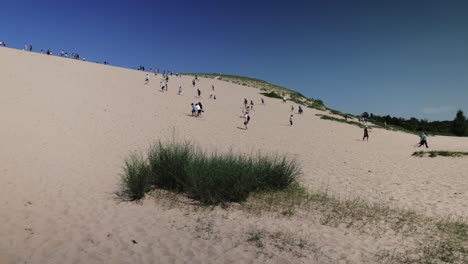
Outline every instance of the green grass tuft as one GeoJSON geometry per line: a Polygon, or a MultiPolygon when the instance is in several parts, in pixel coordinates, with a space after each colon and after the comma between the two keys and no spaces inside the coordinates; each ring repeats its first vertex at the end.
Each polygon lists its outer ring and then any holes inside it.
{"type": "Polygon", "coordinates": [[[132,200],[137,200],[143,198],[145,193],[156,188],[185,193],[193,199],[197,200],[204,204],[220,204],[245,201],[252,192],[282,190],[297,182],[297,178],[301,171],[299,165],[293,160],[289,160],[284,157],[263,155],[247,156],[232,153],[224,154],[213,153],[209,154],[203,152],[189,143],[172,143],[166,144],[161,143],[151,146],[147,154],[148,158],[144,160],[140,157],[132,156],[126,163],[126,167],[122,182],[124,193],[132,200]]]}
{"type": "Polygon", "coordinates": [[[145,194],[149,189],[149,184],[150,170],[148,164],[144,161],[142,157],[134,154],[130,156],[130,158],[125,161],[124,173],[121,178],[122,184],[123,194],[130,200],[138,200],[143,198],[145,194]]]}
{"type": "Polygon", "coordinates": [[[429,157],[433,158],[438,156],[451,157],[457,157],[468,156],[468,152],[462,152],[444,151],[417,151],[413,153],[412,156],[419,157],[429,157]]]}
{"type": "Polygon", "coordinates": [[[274,92],[262,92],[264,93],[259,93],[267,97],[278,99],[282,99],[282,96],[279,95],[274,92]]]}

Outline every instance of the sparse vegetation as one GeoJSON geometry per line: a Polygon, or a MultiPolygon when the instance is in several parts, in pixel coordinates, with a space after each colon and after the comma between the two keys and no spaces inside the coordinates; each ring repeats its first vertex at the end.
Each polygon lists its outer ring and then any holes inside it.
{"type": "Polygon", "coordinates": [[[315,99],[309,98],[298,92],[282,86],[277,85],[258,79],[241,76],[211,73],[187,73],[184,75],[196,75],[200,77],[222,80],[225,81],[241,85],[257,88],[261,90],[263,95],[269,97],[274,98],[281,99],[283,95],[287,97],[287,99],[293,102],[312,108],[323,110],[327,109],[324,104],[322,100],[315,99]]]}
{"type": "Polygon", "coordinates": [[[298,185],[294,185],[283,191],[268,193],[257,193],[253,195],[243,204],[245,209],[253,213],[272,212],[281,215],[287,210],[292,210],[304,217],[311,215],[323,224],[335,227],[343,226],[363,231],[365,226],[367,230],[375,230],[376,235],[380,234],[382,230],[391,230],[396,234],[400,234],[405,236],[418,237],[415,247],[406,249],[402,252],[386,251],[380,253],[379,258],[385,263],[423,263],[427,264],[438,263],[467,263],[468,257],[468,224],[465,219],[427,217],[410,210],[391,208],[385,205],[370,203],[358,198],[347,200],[338,199],[325,193],[309,192],[298,185]]]}
{"type": "Polygon", "coordinates": [[[245,201],[251,193],[262,191],[269,191],[282,190],[295,183],[301,171],[299,165],[293,160],[289,160],[284,157],[263,155],[259,154],[251,157],[233,153],[223,154],[214,153],[210,154],[205,153],[189,143],[182,144],[173,142],[166,144],[161,143],[151,146],[147,154],[147,159],[143,159],[142,156],[134,155],[128,160],[122,177],[123,193],[131,200],[137,200],[143,198],[145,193],[158,188],[187,194],[191,198],[199,201],[204,204],[214,204],[245,201]]]}
{"type": "Polygon", "coordinates": [[[282,97],[274,92],[262,92],[264,93],[259,93],[267,97],[278,99],[282,99],[282,97]]]}
{"type": "Polygon", "coordinates": [[[345,123],[357,126],[361,128],[364,128],[364,125],[358,122],[350,120],[343,119],[337,118],[330,116],[318,114],[315,115],[320,116],[321,119],[325,120],[329,120],[338,122],[345,123]]]}
{"type": "Polygon", "coordinates": [[[457,157],[468,156],[468,152],[463,152],[445,151],[417,151],[413,153],[412,156],[419,157],[429,157],[433,158],[438,156],[451,157],[457,157]]]}

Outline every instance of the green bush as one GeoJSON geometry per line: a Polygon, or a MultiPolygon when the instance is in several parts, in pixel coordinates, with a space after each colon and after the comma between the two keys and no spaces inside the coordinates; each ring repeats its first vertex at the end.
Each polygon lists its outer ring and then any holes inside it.
{"type": "Polygon", "coordinates": [[[185,193],[193,199],[197,200],[204,204],[213,204],[245,201],[251,192],[284,190],[289,186],[297,182],[297,178],[301,171],[299,165],[293,160],[289,160],[284,157],[263,155],[248,156],[230,153],[226,154],[207,154],[188,143],[174,143],[164,144],[160,143],[152,146],[147,153],[147,160],[133,157],[126,162],[125,174],[122,180],[124,191],[131,200],[142,199],[145,193],[156,188],[185,193]]]}
{"type": "Polygon", "coordinates": [[[279,99],[282,99],[283,97],[279,95],[274,92],[270,92],[266,93],[267,92],[263,93],[259,93],[267,97],[279,99]]]}
{"type": "Polygon", "coordinates": [[[138,200],[144,197],[145,193],[149,190],[149,183],[150,169],[148,165],[141,156],[133,155],[125,161],[126,165],[124,169],[124,173],[122,177],[122,184],[123,192],[126,197],[131,200],[138,200]]]}

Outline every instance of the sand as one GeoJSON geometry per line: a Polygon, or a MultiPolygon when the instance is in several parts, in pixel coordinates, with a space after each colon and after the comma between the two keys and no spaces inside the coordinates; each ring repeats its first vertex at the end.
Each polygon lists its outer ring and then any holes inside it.
{"type": "MultiPolygon", "coordinates": [[[[265,98],[266,105],[260,105],[259,90],[222,81],[202,78],[197,86],[202,92],[202,99],[195,98],[197,89],[192,87],[192,76],[171,77],[168,92],[160,92],[160,78],[150,74],[150,84],[144,85],[146,73],[137,71],[4,48],[0,48],[0,118],[2,125],[0,132],[0,263],[323,263],[376,263],[372,253],[400,242],[394,239],[378,239],[339,227],[334,228],[296,218],[283,218],[251,215],[242,210],[225,210],[221,208],[202,210],[192,206],[171,206],[150,196],[141,203],[122,202],[115,194],[119,189],[119,180],[125,158],[135,151],[144,151],[150,144],[159,140],[191,140],[206,150],[279,153],[297,158],[303,165],[302,183],[312,190],[325,190],[341,198],[360,197],[373,202],[384,202],[394,207],[407,208],[429,215],[468,215],[468,158],[412,158],[418,136],[379,129],[371,130],[369,142],[362,142],[362,130],[354,126],[320,119],[317,115],[325,112],[306,108],[303,115],[294,114],[295,126],[289,127],[290,103],[283,104],[280,100],[265,98]],[[266,233],[301,234],[308,242],[309,248],[304,255],[292,252],[277,253],[273,244],[266,245],[262,252],[247,239],[254,230],[262,230],[266,233]],[[256,103],[248,131],[242,130],[242,104],[244,98],[253,99],[256,103]],[[190,117],[190,102],[203,102],[205,113],[201,119],[190,117]],[[217,100],[207,99],[214,84],[217,100]],[[176,95],[180,84],[183,88],[182,96],[176,95]]],[[[468,138],[460,138],[436,136],[428,139],[430,150],[447,150],[468,151],[468,138]]]]}

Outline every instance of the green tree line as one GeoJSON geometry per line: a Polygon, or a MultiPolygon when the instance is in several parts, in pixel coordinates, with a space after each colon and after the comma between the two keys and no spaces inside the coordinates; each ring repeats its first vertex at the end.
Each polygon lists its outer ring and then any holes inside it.
{"type": "Polygon", "coordinates": [[[397,126],[407,130],[413,131],[415,132],[424,131],[428,133],[444,135],[463,136],[468,136],[468,121],[464,115],[463,111],[459,109],[453,121],[429,121],[425,119],[419,119],[412,117],[409,119],[393,117],[389,115],[384,116],[380,116],[363,112],[362,117],[367,119],[372,122],[381,125],[388,125],[397,126]]]}

